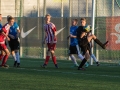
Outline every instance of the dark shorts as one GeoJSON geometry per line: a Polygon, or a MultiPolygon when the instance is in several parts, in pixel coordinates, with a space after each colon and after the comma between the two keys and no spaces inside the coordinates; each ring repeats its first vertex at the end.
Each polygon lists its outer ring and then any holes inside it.
{"type": "Polygon", "coordinates": [[[18,50],[20,49],[20,44],[18,40],[19,39],[9,39],[11,40],[7,43],[9,43],[9,48],[10,46],[11,51],[18,50]]]}
{"type": "Polygon", "coordinates": [[[77,54],[77,50],[76,46],[71,46],[70,44],[69,50],[69,54],[77,54]]]}
{"type": "Polygon", "coordinates": [[[82,39],[78,40],[79,46],[87,46],[89,43],[87,38],[82,39]]]}
{"type": "Polygon", "coordinates": [[[81,49],[82,54],[83,54],[84,56],[87,51],[88,50],[89,52],[90,48],[89,43],[87,38],[83,38],[85,39],[82,39],[78,41],[79,45],[79,46],[81,49]]]}

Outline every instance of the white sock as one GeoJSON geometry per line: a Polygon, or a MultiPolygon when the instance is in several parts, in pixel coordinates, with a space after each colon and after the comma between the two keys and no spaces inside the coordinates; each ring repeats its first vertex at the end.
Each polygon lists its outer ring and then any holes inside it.
{"type": "Polygon", "coordinates": [[[14,59],[14,61],[17,61],[16,56],[15,54],[12,55],[14,59]]]}
{"type": "Polygon", "coordinates": [[[19,51],[18,51],[14,54],[16,54],[17,63],[20,63],[20,58],[19,51]]]}
{"type": "Polygon", "coordinates": [[[84,58],[81,54],[78,54],[78,56],[80,59],[81,60],[85,59],[84,58]]]}
{"type": "Polygon", "coordinates": [[[76,63],[77,65],[76,57],[75,59],[74,55],[70,55],[71,59],[75,65],[76,63]]]}
{"type": "Polygon", "coordinates": [[[76,45],[77,50],[79,59],[83,60],[84,58],[80,53],[80,49],[78,45],[76,45]]]}
{"type": "Polygon", "coordinates": [[[91,56],[95,62],[99,62],[98,61],[93,53],[91,56]]]}

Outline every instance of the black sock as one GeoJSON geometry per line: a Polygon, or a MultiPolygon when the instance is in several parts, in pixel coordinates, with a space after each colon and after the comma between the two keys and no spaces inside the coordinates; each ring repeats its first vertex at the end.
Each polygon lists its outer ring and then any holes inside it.
{"type": "Polygon", "coordinates": [[[94,41],[104,49],[105,49],[105,45],[102,44],[104,43],[102,43],[96,38],[94,41]]]}
{"type": "Polygon", "coordinates": [[[84,64],[85,64],[87,60],[84,58],[78,68],[82,68],[84,64]]]}

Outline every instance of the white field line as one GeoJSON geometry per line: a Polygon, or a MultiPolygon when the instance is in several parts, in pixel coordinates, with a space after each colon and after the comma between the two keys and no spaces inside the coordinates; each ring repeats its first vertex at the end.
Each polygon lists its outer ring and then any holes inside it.
{"type": "MultiPolygon", "coordinates": [[[[106,64],[100,64],[100,66],[115,67],[119,67],[120,65],[110,65],[110,63],[106,64]]],[[[44,60],[37,61],[33,60],[34,61],[28,60],[25,61],[36,63],[42,63],[40,62],[44,63],[44,60]]],[[[70,61],[67,63],[63,62],[65,63],[61,62],[57,62],[59,63],[64,64],[73,64],[71,60],[71,63],[70,61]]],[[[78,63],[82,62],[80,61],[82,60],[78,60],[78,63]]],[[[96,64],[95,64],[91,66],[96,66],[96,64]]],[[[14,61],[13,59],[9,59],[9,60],[13,60],[14,61]]],[[[48,63],[52,63],[54,62],[50,62],[48,63]]],[[[62,61],[62,60],[61,59],[61,61],[62,61]]]]}
{"type": "MultiPolygon", "coordinates": [[[[104,75],[92,74],[80,73],[82,71],[79,71],[79,73],[75,72],[68,72],[56,71],[44,70],[32,69],[20,68],[16,68],[19,69],[32,71],[43,72],[45,72],[56,73],[69,74],[74,74],[79,75],[77,74],[81,75],[79,74],[89,76],[94,76],[107,77],[116,78],[120,78],[120,76],[114,76],[108,75],[104,75]]],[[[15,67],[14,69],[16,69],[15,67]]],[[[12,68],[12,67],[11,66],[11,68],[12,68]]]]}

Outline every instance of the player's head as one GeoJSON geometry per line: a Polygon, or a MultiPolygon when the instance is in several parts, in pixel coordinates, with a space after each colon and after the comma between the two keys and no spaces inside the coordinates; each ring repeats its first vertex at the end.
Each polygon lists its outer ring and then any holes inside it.
{"type": "Polygon", "coordinates": [[[76,26],[78,24],[78,20],[77,19],[73,19],[72,22],[72,26],[76,26]]]}
{"type": "Polygon", "coordinates": [[[9,15],[7,17],[7,22],[9,18],[13,16],[9,15]]]}
{"type": "Polygon", "coordinates": [[[0,14],[0,21],[2,21],[2,14],[0,14]]]}
{"type": "Polygon", "coordinates": [[[46,23],[50,22],[51,18],[51,15],[50,14],[46,14],[45,19],[46,23]]]}
{"type": "Polygon", "coordinates": [[[81,25],[84,26],[86,25],[86,19],[85,18],[81,18],[80,21],[81,21],[81,25]]]}
{"type": "Polygon", "coordinates": [[[10,17],[6,20],[8,20],[8,23],[11,27],[14,23],[14,18],[12,17],[10,17]]]}

